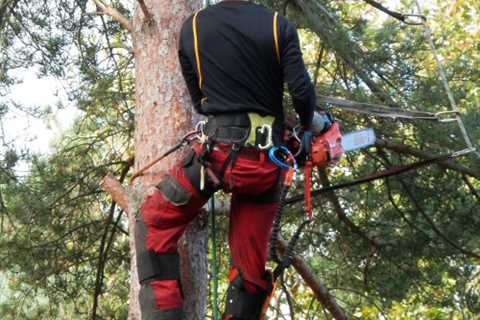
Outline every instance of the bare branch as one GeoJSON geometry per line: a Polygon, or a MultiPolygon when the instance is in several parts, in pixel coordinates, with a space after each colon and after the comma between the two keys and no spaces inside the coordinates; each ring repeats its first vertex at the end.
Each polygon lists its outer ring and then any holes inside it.
{"type": "Polygon", "coordinates": [[[152,16],[148,10],[144,1],[145,0],[137,0],[143,13],[145,18],[145,21],[148,25],[153,19],[152,20],[152,16]]]}
{"type": "Polygon", "coordinates": [[[132,33],[133,29],[133,28],[131,23],[129,19],[124,16],[118,11],[113,7],[105,4],[103,3],[99,0],[92,0],[96,5],[98,11],[103,14],[107,15],[111,17],[116,21],[119,22],[122,27],[132,33]]]}
{"type": "Polygon", "coordinates": [[[127,192],[120,182],[109,172],[100,183],[100,185],[103,190],[111,195],[113,199],[119,206],[123,211],[128,213],[128,205],[129,201],[127,192]]]}
{"type": "Polygon", "coordinates": [[[390,10],[382,5],[382,4],[376,1],[370,0],[362,0],[365,2],[379,10],[392,17],[403,22],[405,22],[406,17],[403,14],[390,10]]]}

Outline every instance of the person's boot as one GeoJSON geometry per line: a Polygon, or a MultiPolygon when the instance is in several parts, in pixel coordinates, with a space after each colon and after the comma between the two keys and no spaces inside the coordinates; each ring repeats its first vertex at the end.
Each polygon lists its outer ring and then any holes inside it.
{"type": "MultiPolygon", "coordinates": [[[[224,316],[224,320],[261,320],[268,306],[266,305],[269,301],[270,295],[273,289],[273,287],[268,291],[258,287],[255,293],[248,292],[244,284],[244,281],[238,272],[231,272],[229,276],[230,283],[227,291],[226,304],[224,316]]],[[[271,278],[269,273],[265,276],[271,278]]]]}

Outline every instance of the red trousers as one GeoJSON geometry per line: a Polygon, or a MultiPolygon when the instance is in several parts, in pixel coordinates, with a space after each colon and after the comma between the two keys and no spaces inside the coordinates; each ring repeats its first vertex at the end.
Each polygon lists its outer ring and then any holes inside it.
{"type": "MultiPolygon", "coordinates": [[[[271,284],[264,277],[268,243],[275,213],[278,206],[278,192],[280,169],[269,160],[265,153],[253,148],[242,148],[232,166],[228,166],[224,173],[222,184],[224,191],[232,193],[229,232],[229,245],[233,266],[241,273],[248,291],[254,293],[259,289],[267,290],[271,284]]],[[[197,173],[199,166],[196,162],[196,157],[200,151],[200,145],[194,145],[195,152],[171,169],[167,178],[173,186],[169,189],[173,192],[164,192],[161,187],[146,197],[140,211],[146,227],[145,248],[158,254],[175,253],[177,249],[177,243],[189,222],[194,219],[208,199],[211,193],[199,188],[199,176],[191,173],[197,173]],[[180,192],[183,196],[176,196],[180,192]]],[[[148,282],[153,291],[156,308],[163,310],[181,308],[183,301],[179,284],[176,280],[153,280],[148,282]]],[[[207,158],[212,171],[219,177],[221,169],[231,149],[229,145],[217,145],[207,158]]],[[[207,189],[210,182],[207,176],[207,189]]]]}

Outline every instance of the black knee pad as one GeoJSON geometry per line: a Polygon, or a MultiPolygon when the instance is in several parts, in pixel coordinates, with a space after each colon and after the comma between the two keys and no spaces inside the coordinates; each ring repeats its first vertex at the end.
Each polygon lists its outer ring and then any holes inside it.
{"type": "Polygon", "coordinates": [[[264,304],[269,294],[267,291],[259,289],[257,293],[252,294],[247,291],[244,286],[244,281],[240,275],[237,275],[230,284],[227,291],[227,297],[225,311],[225,315],[234,318],[232,319],[251,320],[259,320],[262,315],[264,304]]]}
{"type": "Polygon", "coordinates": [[[135,234],[135,242],[137,258],[137,268],[139,277],[139,281],[142,285],[150,280],[180,280],[180,261],[178,253],[170,253],[158,254],[152,251],[146,250],[145,245],[146,231],[146,227],[141,217],[136,219],[135,234]]]}

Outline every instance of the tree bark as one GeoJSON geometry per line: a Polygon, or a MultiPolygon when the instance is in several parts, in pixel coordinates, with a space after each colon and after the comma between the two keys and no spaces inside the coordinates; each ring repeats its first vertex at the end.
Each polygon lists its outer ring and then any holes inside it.
{"type": "MultiPolygon", "coordinates": [[[[182,135],[191,129],[195,117],[192,112],[191,102],[187,92],[178,62],[177,47],[178,37],[182,22],[195,10],[200,9],[201,0],[149,0],[142,2],[143,8],[136,2],[132,25],[133,29],[132,33],[136,65],[135,70],[136,100],[135,137],[135,171],[137,171],[150,161],[178,142],[182,135]],[[145,17],[145,8],[149,13],[149,17],[145,17]]],[[[204,319],[207,273],[206,244],[206,232],[203,221],[195,221],[188,228],[184,239],[180,241],[181,246],[180,251],[182,259],[182,284],[184,288],[187,319],[204,319]]],[[[129,320],[137,320],[141,319],[138,297],[139,288],[133,239],[134,218],[148,190],[158,183],[162,175],[182,156],[182,152],[176,152],[153,167],[144,175],[135,180],[135,185],[129,192],[129,214],[132,262],[131,267],[131,281],[129,315],[129,320]]]]}

